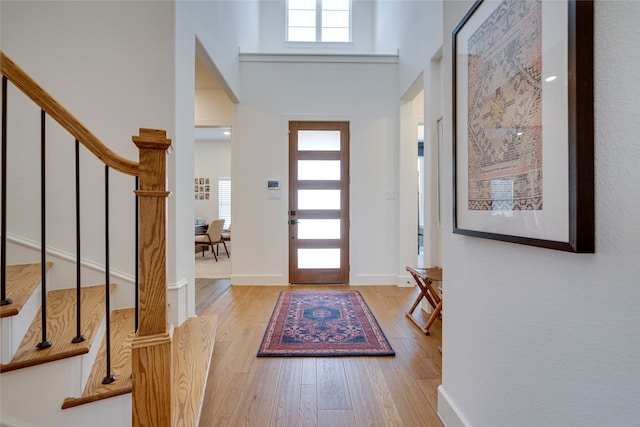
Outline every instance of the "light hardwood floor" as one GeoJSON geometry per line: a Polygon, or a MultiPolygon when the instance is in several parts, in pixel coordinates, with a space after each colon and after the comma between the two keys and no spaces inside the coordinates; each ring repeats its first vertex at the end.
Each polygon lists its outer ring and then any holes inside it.
{"type": "Polygon", "coordinates": [[[439,320],[433,324],[430,336],[425,336],[405,316],[418,292],[413,288],[400,288],[393,286],[374,286],[330,287],[359,290],[374,314],[396,353],[395,357],[284,358],[257,358],[256,354],[269,319],[280,291],[296,289],[310,290],[318,287],[300,286],[231,286],[229,290],[216,300],[205,312],[218,314],[218,327],[200,423],[200,427],[219,426],[330,426],[334,427],[355,426],[443,426],[436,412],[437,387],[441,382],[441,356],[437,347],[441,345],[441,324],[439,320]]]}

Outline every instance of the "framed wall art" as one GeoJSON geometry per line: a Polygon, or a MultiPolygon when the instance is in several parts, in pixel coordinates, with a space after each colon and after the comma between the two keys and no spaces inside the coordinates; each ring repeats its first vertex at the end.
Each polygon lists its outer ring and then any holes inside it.
{"type": "Polygon", "coordinates": [[[594,252],[593,91],[593,1],[478,0],[452,32],[453,65],[453,233],[574,252],[594,252]]]}
{"type": "Polygon", "coordinates": [[[196,177],[194,180],[195,200],[210,200],[210,178],[200,177],[201,178],[196,177]]]}

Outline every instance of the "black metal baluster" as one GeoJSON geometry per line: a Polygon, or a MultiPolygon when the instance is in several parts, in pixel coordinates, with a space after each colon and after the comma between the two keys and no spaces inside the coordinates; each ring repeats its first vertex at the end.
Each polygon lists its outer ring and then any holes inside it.
{"type": "Polygon", "coordinates": [[[46,266],[46,174],[46,134],[45,130],[46,114],[44,110],[41,110],[41,281],[42,285],[41,306],[42,341],[36,345],[36,348],[43,349],[51,347],[52,343],[47,340],[46,303],[46,275],[47,271],[46,266]]]}
{"type": "Polygon", "coordinates": [[[1,173],[2,177],[1,200],[2,207],[0,217],[1,227],[0,248],[0,306],[8,305],[14,302],[6,296],[6,238],[7,228],[6,224],[7,216],[6,208],[7,204],[7,79],[4,75],[2,78],[2,129],[1,142],[2,158],[1,173]]]}
{"type": "Polygon", "coordinates": [[[79,148],[79,142],[76,138],[75,143],[75,168],[76,174],[75,178],[76,204],[76,336],[72,339],[72,343],[79,343],[85,341],[86,337],[81,334],[81,237],[80,202],[80,171],[79,148]]]}
{"type": "Polygon", "coordinates": [[[110,276],[109,253],[109,169],[108,165],[105,165],[105,274],[106,285],[105,289],[106,293],[105,297],[106,305],[106,358],[106,376],[102,379],[102,384],[108,384],[114,382],[116,378],[111,373],[111,350],[110,317],[110,276]]]}
{"type": "Polygon", "coordinates": [[[139,330],[138,329],[139,321],[139,199],[137,193],[139,189],[139,176],[135,176],[135,187],[136,191],[135,196],[135,285],[134,283],[135,291],[135,331],[139,330]]]}

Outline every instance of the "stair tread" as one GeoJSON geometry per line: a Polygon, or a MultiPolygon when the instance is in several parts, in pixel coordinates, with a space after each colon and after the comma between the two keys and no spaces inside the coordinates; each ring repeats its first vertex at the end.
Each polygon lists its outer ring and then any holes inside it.
{"type": "MultiPolygon", "coordinates": [[[[76,288],[54,290],[47,292],[47,339],[53,343],[51,347],[37,350],[36,346],[42,339],[41,310],[39,310],[10,363],[0,365],[0,373],[74,356],[87,353],[90,347],[105,313],[105,285],[83,287],[81,293],[81,310],[83,333],[86,337],[85,341],[75,344],[71,342],[76,335],[76,288]]],[[[116,284],[110,284],[110,292],[114,291],[116,284]]]]}
{"type": "Polygon", "coordinates": [[[132,369],[131,360],[131,344],[135,335],[135,308],[114,310],[111,315],[111,373],[117,380],[109,384],[101,384],[106,374],[106,337],[103,339],[87,382],[81,397],[70,397],[65,399],[62,405],[62,410],[72,407],[131,392],[132,383],[131,378],[132,369]]]}
{"type": "MultiPolygon", "coordinates": [[[[6,269],[6,296],[12,300],[12,304],[0,306],[0,318],[8,317],[17,315],[25,304],[34,291],[41,282],[41,263],[33,263],[31,264],[8,265],[6,269]]],[[[46,271],[50,270],[52,263],[50,262],[46,262],[46,271]]]]}
{"type": "Polygon", "coordinates": [[[174,329],[172,353],[173,391],[172,426],[198,426],[204,393],[214,346],[217,323],[217,316],[213,315],[195,317],[188,319],[178,328],[174,329]]]}

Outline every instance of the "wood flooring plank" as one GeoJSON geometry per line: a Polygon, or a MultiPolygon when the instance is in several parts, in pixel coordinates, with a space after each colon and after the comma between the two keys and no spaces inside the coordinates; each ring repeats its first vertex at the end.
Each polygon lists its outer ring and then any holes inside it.
{"type": "Polygon", "coordinates": [[[357,427],[358,425],[356,422],[353,411],[351,410],[318,410],[318,427],[357,427]]]}
{"type": "Polygon", "coordinates": [[[390,339],[391,344],[396,350],[396,356],[407,368],[411,376],[417,379],[435,379],[440,378],[440,371],[430,362],[431,357],[421,351],[419,346],[415,345],[415,341],[408,339],[390,339]]]}
{"type": "Polygon", "coordinates": [[[271,414],[270,426],[280,426],[284,427],[296,425],[299,415],[303,361],[301,358],[283,358],[277,387],[275,391],[274,404],[271,414]]]}
{"type": "Polygon", "coordinates": [[[237,426],[261,426],[266,424],[271,417],[271,412],[273,407],[274,395],[274,384],[276,384],[280,373],[282,363],[282,359],[278,358],[260,358],[252,368],[248,375],[235,406],[231,419],[241,422],[237,426]]]}
{"type": "MultiPolygon", "coordinates": [[[[231,377],[230,383],[224,386],[225,394],[216,399],[220,404],[213,408],[213,415],[214,425],[223,419],[227,419],[231,418],[237,405],[241,402],[242,392],[247,385],[249,374],[247,373],[234,373],[231,377]]],[[[201,422],[202,426],[210,425],[201,422]]]]}
{"type": "Polygon", "coordinates": [[[305,357],[307,358],[303,358],[302,380],[302,384],[307,385],[313,385],[317,384],[317,359],[315,358],[305,357]]]}
{"type": "Polygon", "coordinates": [[[318,423],[317,393],[315,384],[303,384],[301,387],[300,396],[297,426],[300,427],[317,427],[318,423]]]}
{"type": "Polygon", "coordinates": [[[437,412],[438,387],[441,385],[441,379],[439,378],[437,379],[418,379],[417,382],[430,405],[434,412],[437,412]]]}
{"type": "Polygon", "coordinates": [[[353,408],[344,369],[343,359],[327,357],[318,359],[317,364],[317,372],[318,410],[352,410],[353,408]]]}
{"type": "Polygon", "coordinates": [[[371,393],[373,393],[376,397],[382,417],[376,424],[393,427],[398,426],[404,426],[403,419],[400,414],[399,409],[396,404],[390,387],[379,364],[374,361],[369,361],[370,363],[365,364],[365,368],[369,377],[372,389],[371,393]]]}
{"type": "Polygon", "coordinates": [[[435,426],[441,426],[442,424],[439,418],[429,405],[425,404],[426,398],[422,392],[417,382],[417,379],[412,376],[410,368],[402,363],[401,359],[397,362],[380,358],[376,361],[380,366],[398,411],[403,420],[404,425],[416,426],[420,425],[435,426]]]}
{"type": "Polygon", "coordinates": [[[196,315],[200,315],[212,304],[228,291],[230,286],[230,279],[214,279],[196,278],[195,281],[196,305],[196,315]]]}
{"type": "Polygon", "coordinates": [[[353,401],[359,403],[353,405],[353,412],[358,425],[363,426],[368,426],[375,425],[377,421],[383,419],[383,415],[380,409],[380,405],[376,393],[365,366],[369,362],[365,356],[358,358],[344,358],[345,371],[351,398],[353,401]]]}

